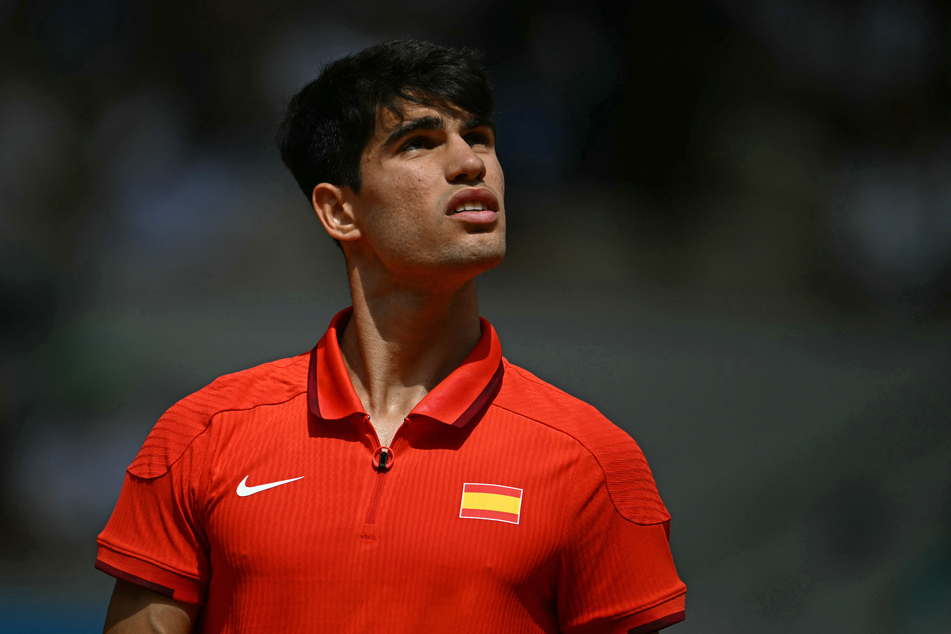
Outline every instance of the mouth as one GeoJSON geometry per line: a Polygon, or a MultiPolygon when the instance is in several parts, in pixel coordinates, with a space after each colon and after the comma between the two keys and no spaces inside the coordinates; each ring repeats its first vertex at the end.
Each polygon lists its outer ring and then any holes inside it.
{"type": "Polygon", "coordinates": [[[490,210],[488,206],[481,202],[477,201],[469,201],[459,205],[449,213],[452,215],[467,211],[477,211],[490,210]]]}
{"type": "Polygon", "coordinates": [[[447,206],[447,215],[453,216],[466,213],[466,217],[495,217],[500,207],[497,196],[490,189],[483,187],[467,188],[455,193],[450,199],[447,206]]]}

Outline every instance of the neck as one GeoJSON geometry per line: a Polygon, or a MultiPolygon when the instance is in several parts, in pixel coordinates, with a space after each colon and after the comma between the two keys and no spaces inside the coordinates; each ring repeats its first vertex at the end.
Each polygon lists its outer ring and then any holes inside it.
{"type": "Polygon", "coordinates": [[[363,404],[381,439],[390,438],[416,404],[441,381],[457,368],[478,342],[481,336],[475,279],[470,279],[458,287],[436,289],[404,286],[391,280],[369,287],[358,270],[350,270],[353,315],[341,337],[340,347],[356,393],[363,404]]]}

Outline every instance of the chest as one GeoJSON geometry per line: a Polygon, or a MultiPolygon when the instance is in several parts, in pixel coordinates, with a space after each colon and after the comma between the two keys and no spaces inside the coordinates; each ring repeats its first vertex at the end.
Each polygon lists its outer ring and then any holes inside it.
{"type": "Polygon", "coordinates": [[[213,577],[233,585],[232,592],[263,579],[288,581],[306,579],[309,591],[338,597],[345,603],[374,586],[376,594],[398,594],[412,587],[415,596],[431,594],[434,600],[471,592],[517,593],[521,587],[535,587],[543,595],[551,593],[563,529],[563,501],[570,464],[556,460],[531,461],[532,453],[515,440],[510,452],[500,454],[496,445],[485,445],[472,438],[456,447],[431,446],[396,436],[385,470],[379,470],[379,451],[355,438],[303,437],[291,442],[270,437],[225,445],[219,453],[205,514],[205,529],[211,550],[213,577]]]}

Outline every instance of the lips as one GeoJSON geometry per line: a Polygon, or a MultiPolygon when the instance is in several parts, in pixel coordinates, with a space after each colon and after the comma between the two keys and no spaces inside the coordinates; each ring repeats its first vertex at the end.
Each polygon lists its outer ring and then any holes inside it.
{"type": "Polygon", "coordinates": [[[472,215],[475,212],[482,212],[481,216],[490,213],[494,215],[499,209],[499,202],[497,196],[490,190],[483,187],[478,188],[466,188],[455,193],[450,199],[447,205],[447,215],[468,214],[472,215]]]}

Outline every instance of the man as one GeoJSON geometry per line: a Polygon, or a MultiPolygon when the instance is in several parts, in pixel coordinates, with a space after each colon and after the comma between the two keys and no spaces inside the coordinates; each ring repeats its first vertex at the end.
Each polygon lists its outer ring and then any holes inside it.
{"type": "Polygon", "coordinates": [[[487,77],[472,54],[410,40],[377,45],[333,63],[291,100],[278,137],[283,157],[309,199],[325,230],[343,248],[354,306],[339,313],[312,352],[223,377],[175,405],[162,417],[131,464],[115,512],[99,540],[97,567],[118,578],[105,625],[109,632],[532,632],[652,632],[683,619],[685,587],[674,569],[668,545],[668,517],[642,454],[634,441],[589,406],[555,389],[504,359],[494,329],[478,315],[475,277],[500,262],[505,250],[504,178],[495,151],[492,96],[487,77]]]}

